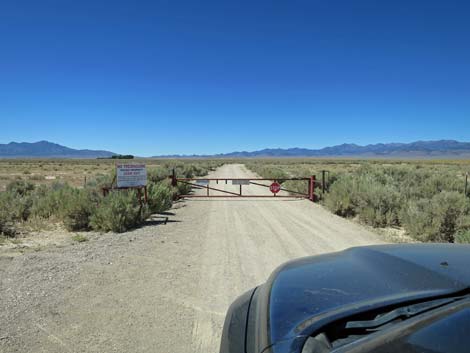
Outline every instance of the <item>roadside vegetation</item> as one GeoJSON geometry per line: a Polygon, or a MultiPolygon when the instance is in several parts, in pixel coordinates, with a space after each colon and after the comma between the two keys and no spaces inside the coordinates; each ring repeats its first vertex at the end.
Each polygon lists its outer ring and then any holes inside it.
{"type": "Polygon", "coordinates": [[[28,178],[18,178],[8,183],[4,191],[0,193],[0,235],[13,237],[25,231],[28,225],[33,225],[37,228],[47,224],[60,224],[70,231],[87,231],[91,230],[107,232],[123,232],[139,226],[153,214],[164,212],[171,207],[178,194],[190,192],[185,185],[172,186],[168,177],[174,169],[178,177],[187,177],[202,176],[224,163],[220,161],[176,161],[167,160],[159,161],[157,165],[148,167],[148,204],[140,204],[135,190],[127,190],[112,191],[105,198],[100,189],[105,186],[110,186],[114,176],[112,169],[95,175],[82,187],[76,187],[65,181],[55,181],[51,184],[35,183],[28,178]]]}
{"type": "MultiPolygon", "coordinates": [[[[382,161],[332,160],[305,160],[301,159],[271,160],[254,160],[246,166],[264,177],[274,178],[293,177],[304,177],[314,174],[320,182],[321,170],[328,170],[327,190],[323,193],[318,185],[316,195],[324,206],[339,216],[358,219],[362,223],[379,228],[391,227],[405,230],[406,234],[419,241],[430,242],[470,242],[470,195],[465,195],[465,174],[470,172],[470,163],[466,161],[382,161]]],[[[307,182],[286,181],[283,186],[287,189],[307,193],[307,182]]]]}
{"type": "MultiPolygon", "coordinates": [[[[385,160],[293,159],[257,159],[245,162],[248,168],[265,177],[281,179],[291,177],[307,177],[314,174],[321,183],[321,170],[329,171],[325,192],[317,185],[316,194],[321,203],[335,214],[348,218],[353,218],[372,227],[402,230],[409,236],[420,241],[455,242],[470,243],[470,195],[464,195],[465,174],[470,172],[470,161],[407,161],[385,160]]],[[[222,160],[163,160],[149,159],[141,161],[147,164],[148,174],[148,203],[141,206],[134,191],[114,191],[104,198],[100,189],[113,181],[115,161],[105,160],[0,160],[0,214],[0,235],[14,237],[31,229],[39,230],[45,227],[58,224],[70,231],[103,231],[122,232],[139,226],[152,214],[164,212],[170,208],[178,194],[187,194],[191,188],[183,183],[173,188],[168,177],[174,168],[178,177],[203,176],[226,162],[222,160]]],[[[307,193],[307,182],[285,181],[283,187],[290,190],[307,193]]]]}
{"type": "Polygon", "coordinates": [[[10,183],[18,180],[29,181],[36,185],[51,185],[58,182],[67,184],[74,187],[82,188],[89,184],[94,182],[97,177],[107,175],[111,175],[115,169],[115,164],[120,163],[131,163],[136,162],[146,164],[148,170],[156,169],[159,170],[164,170],[165,176],[173,167],[177,168],[179,173],[196,172],[200,168],[205,169],[209,169],[222,163],[216,160],[181,159],[177,160],[163,159],[142,158],[131,160],[120,160],[107,158],[105,159],[0,159],[0,192],[6,190],[6,186],[10,183]]]}

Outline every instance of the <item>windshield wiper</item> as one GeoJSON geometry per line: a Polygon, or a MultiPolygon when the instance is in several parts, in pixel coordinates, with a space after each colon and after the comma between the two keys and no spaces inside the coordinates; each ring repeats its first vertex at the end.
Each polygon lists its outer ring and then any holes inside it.
{"type": "Polygon", "coordinates": [[[373,329],[384,325],[390,322],[399,318],[409,318],[415,316],[424,312],[456,301],[466,297],[455,297],[453,298],[446,298],[440,299],[414,304],[407,306],[398,308],[391,311],[387,313],[378,315],[375,319],[371,320],[357,321],[351,321],[347,322],[345,328],[348,329],[373,329]]]}

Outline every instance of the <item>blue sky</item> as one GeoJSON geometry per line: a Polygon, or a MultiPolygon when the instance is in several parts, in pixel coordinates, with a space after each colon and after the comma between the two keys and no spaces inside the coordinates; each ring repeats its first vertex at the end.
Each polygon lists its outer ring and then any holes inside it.
{"type": "Polygon", "coordinates": [[[470,141],[470,1],[360,1],[296,1],[243,1],[136,1],[3,0],[0,4],[0,142],[48,140],[76,148],[108,149],[120,153],[147,155],[181,153],[214,153],[277,147],[299,147],[316,148],[342,143],[405,142],[443,138],[470,141]]]}

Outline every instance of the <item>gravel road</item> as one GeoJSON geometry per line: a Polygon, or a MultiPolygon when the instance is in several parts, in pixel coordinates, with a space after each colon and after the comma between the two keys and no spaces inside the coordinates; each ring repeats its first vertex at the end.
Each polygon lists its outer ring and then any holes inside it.
{"type": "MultiPolygon", "coordinates": [[[[0,352],[121,352],[204,353],[217,352],[224,315],[229,305],[238,295],[264,281],[277,265],[293,258],[339,250],[353,246],[381,243],[381,238],[360,226],[333,215],[321,207],[306,200],[289,199],[192,199],[178,202],[168,214],[169,222],[163,225],[160,218],[155,218],[142,228],[119,235],[111,234],[96,235],[88,242],[19,255],[0,251],[0,352]]],[[[255,177],[242,164],[226,165],[211,173],[210,177],[255,177]]],[[[268,189],[258,186],[244,187],[246,193],[269,193],[268,189]]],[[[236,186],[218,184],[228,190],[239,190],[236,186]]]]}

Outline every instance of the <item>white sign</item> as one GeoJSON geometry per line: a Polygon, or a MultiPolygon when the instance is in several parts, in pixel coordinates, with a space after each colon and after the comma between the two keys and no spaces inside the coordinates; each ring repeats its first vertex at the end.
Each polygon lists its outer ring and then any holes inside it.
{"type": "Polygon", "coordinates": [[[235,180],[232,180],[232,185],[248,185],[250,184],[250,180],[237,179],[233,179],[235,180]]]}
{"type": "Polygon", "coordinates": [[[147,185],[147,173],[145,164],[123,164],[119,165],[116,165],[117,181],[117,187],[139,187],[147,185]]]}
{"type": "Polygon", "coordinates": [[[196,180],[196,183],[200,185],[207,185],[209,184],[209,180],[205,179],[198,179],[200,180],[196,180]]]}

